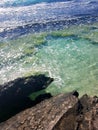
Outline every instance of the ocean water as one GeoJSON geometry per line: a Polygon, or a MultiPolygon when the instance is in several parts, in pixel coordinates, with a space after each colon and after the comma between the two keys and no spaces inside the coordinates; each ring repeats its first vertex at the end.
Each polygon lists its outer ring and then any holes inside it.
{"type": "Polygon", "coordinates": [[[0,2],[0,6],[3,7],[15,7],[22,6],[26,6],[39,3],[46,2],[44,3],[49,2],[47,3],[54,2],[59,2],[70,1],[72,0],[19,0],[21,1],[17,0],[3,0],[0,2]]]}
{"type": "Polygon", "coordinates": [[[37,73],[44,73],[49,76],[54,78],[54,81],[47,90],[53,94],[64,92],[68,92],[74,90],[78,90],[81,95],[85,93],[92,95],[98,95],[98,1],[96,0],[52,0],[39,0],[41,1],[33,0],[25,0],[21,1],[15,0],[2,0],[0,3],[0,76],[1,74],[0,80],[0,84],[4,83],[19,77],[37,73]]]}
{"type": "Polygon", "coordinates": [[[50,88],[55,90],[53,92],[53,93],[58,92],[56,93],[63,92],[68,92],[74,90],[76,90],[80,92],[80,95],[84,94],[82,93],[87,93],[91,95],[98,94],[97,92],[98,86],[98,56],[97,58],[98,52],[98,44],[96,45],[91,41],[85,38],[83,38],[75,36],[68,36],[66,37],[61,37],[57,38],[53,37],[51,38],[47,41],[47,45],[41,48],[36,54],[37,60],[35,64],[35,70],[36,68],[40,69],[39,68],[44,71],[48,71],[50,76],[54,78],[55,80],[52,84],[50,88]],[[55,89],[57,88],[58,90],[55,89]]]}

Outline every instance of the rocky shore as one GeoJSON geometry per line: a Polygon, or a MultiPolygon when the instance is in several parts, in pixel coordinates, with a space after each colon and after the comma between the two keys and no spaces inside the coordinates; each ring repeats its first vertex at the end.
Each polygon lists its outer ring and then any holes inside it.
{"type": "Polygon", "coordinates": [[[66,94],[60,94],[53,97],[50,93],[45,93],[40,95],[33,101],[28,98],[28,95],[32,93],[46,88],[53,80],[53,79],[44,75],[38,75],[34,76],[27,77],[21,78],[19,78],[15,80],[2,85],[0,85],[0,130],[98,130],[98,97],[91,97],[85,94],[80,99],[79,97],[79,93],[76,91],[66,94]]]}
{"type": "Polygon", "coordinates": [[[36,105],[35,106],[25,110],[14,116],[8,120],[0,124],[0,130],[98,130],[98,97],[90,97],[87,95],[82,96],[79,100],[78,96],[78,92],[74,91],[76,92],[74,92],[67,94],[62,94],[52,97],[49,99],[47,99],[36,105]]]}
{"type": "Polygon", "coordinates": [[[18,113],[23,110],[32,106],[33,106],[37,103],[46,98],[52,97],[51,96],[51,94],[45,92],[45,88],[47,88],[49,84],[53,81],[53,79],[42,74],[37,75],[33,76],[19,78],[9,82],[2,85],[0,85],[0,122],[4,121],[18,113]],[[32,101],[29,97],[29,95],[35,92],[41,91],[39,90],[44,90],[44,94],[42,95],[41,95],[34,100],[36,101],[32,101]]]}

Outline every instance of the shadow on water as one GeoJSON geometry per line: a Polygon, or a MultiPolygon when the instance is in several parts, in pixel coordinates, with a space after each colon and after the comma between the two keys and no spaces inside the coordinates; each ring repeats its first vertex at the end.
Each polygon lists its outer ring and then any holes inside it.
{"type": "Polygon", "coordinates": [[[21,78],[16,79],[13,81],[6,83],[2,85],[0,85],[0,122],[7,120],[7,119],[23,110],[32,106],[38,103],[43,100],[51,97],[51,94],[45,92],[45,88],[47,88],[49,84],[53,81],[53,79],[49,77],[47,77],[44,75],[36,75],[38,76],[33,76],[21,78]],[[33,102],[29,97],[29,95],[40,90],[42,90],[43,88],[44,94],[39,95],[33,102]]]}

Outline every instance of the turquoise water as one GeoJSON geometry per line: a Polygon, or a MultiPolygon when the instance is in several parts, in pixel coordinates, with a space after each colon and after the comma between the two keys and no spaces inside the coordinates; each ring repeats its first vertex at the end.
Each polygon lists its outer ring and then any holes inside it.
{"type": "Polygon", "coordinates": [[[55,86],[55,92],[57,88],[57,94],[60,90],[61,92],[68,91],[77,90],[81,92],[79,93],[88,93],[90,94],[94,92],[95,94],[98,86],[98,44],[96,45],[92,44],[89,40],[81,38],[79,38],[75,36],[68,36],[70,37],[62,38],[63,37],[55,38],[56,37],[49,38],[48,42],[47,40],[47,45],[42,47],[38,52],[36,55],[36,56],[38,60],[37,60],[35,68],[40,68],[49,72],[49,75],[55,79],[55,80],[52,87],[55,86]]]}
{"type": "Polygon", "coordinates": [[[15,6],[26,6],[37,3],[43,2],[43,0],[38,0],[40,1],[36,0],[19,0],[21,1],[17,0],[2,0],[2,3],[1,1],[0,6],[6,7],[15,6]]]}
{"type": "Polygon", "coordinates": [[[13,7],[22,6],[26,6],[39,3],[46,2],[46,3],[49,2],[47,3],[54,2],[67,2],[65,1],[69,2],[71,1],[80,2],[89,2],[87,3],[91,2],[96,4],[97,1],[96,0],[92,2],[93,1],[89,0],[91,1],[85,0],[81,0],[83,1],[79,0],[78,1],[76,0],[2,0],[0,3],[0,7],[13,7]]]}
{"type": "Polygon", "coordinates": [[[91,95],[98,95],[98,34],[97,23],[93,25],[91,25],[73,26],[64,30],[54,31],[41,33],[37,33],[33,35],[32,34],[24,36],[21,37],[15,40],[6,40],[0,43],[0,75],[2,75],[0,79],[0,84],[7,82],[14,79],[18,77],[32,75],[30,74],[43,73],[54,78],[54,82],[48,87],[46,91],[55,94],[63,92],[68,92],[74,90],[78,90],[80,93],[80,95],[87,93],[91,95]]]}
{"type": "Polygon", "coordinates": [[[27,6],[33,4],[44,2],[59,2],[57,1],[61,2],[62,1],[62,2],[67,1],[69,0],[2,0],[0,3],[0,6],[3,7],[8,7],[15,6],[13,7],[20,6],[27,6]]]}

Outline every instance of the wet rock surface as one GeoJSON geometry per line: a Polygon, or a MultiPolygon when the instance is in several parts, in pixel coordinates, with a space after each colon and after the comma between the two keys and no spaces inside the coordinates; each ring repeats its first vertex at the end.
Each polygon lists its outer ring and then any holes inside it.
{"type": "Polygon", "coordinates": [[[15,79],[14,81],[11,81],[2,85],[0,85],[0,122],[1,122],[7,119],[23,110],[36,104],[42,100],[44,100],[46,98],[50,98],[51,96],[52,95],[45,93],[47,94],[42,95],[35,100],[37,101],[34,101],[30,100],[29,95],[34,92],[36,92],[43,89],[47,88],[49,84],[53,81],[53,79],[49,77],[45,77],[47,76],[41,74],[41,75],[32,76],[15,79]]]}
{"type": "Polygon", "coordinates": [[[74,91],[76,92],[74,92],[67,94],[61,94],[46,100],[45,100],[31,108],[28,109],[20,113],[6,121],[0,124],[0,130],[41,130],[98,130],[98,97],[90,97],[87,95],[82,96],[79,100],[78,96],[78,92],[74,91]]]}

